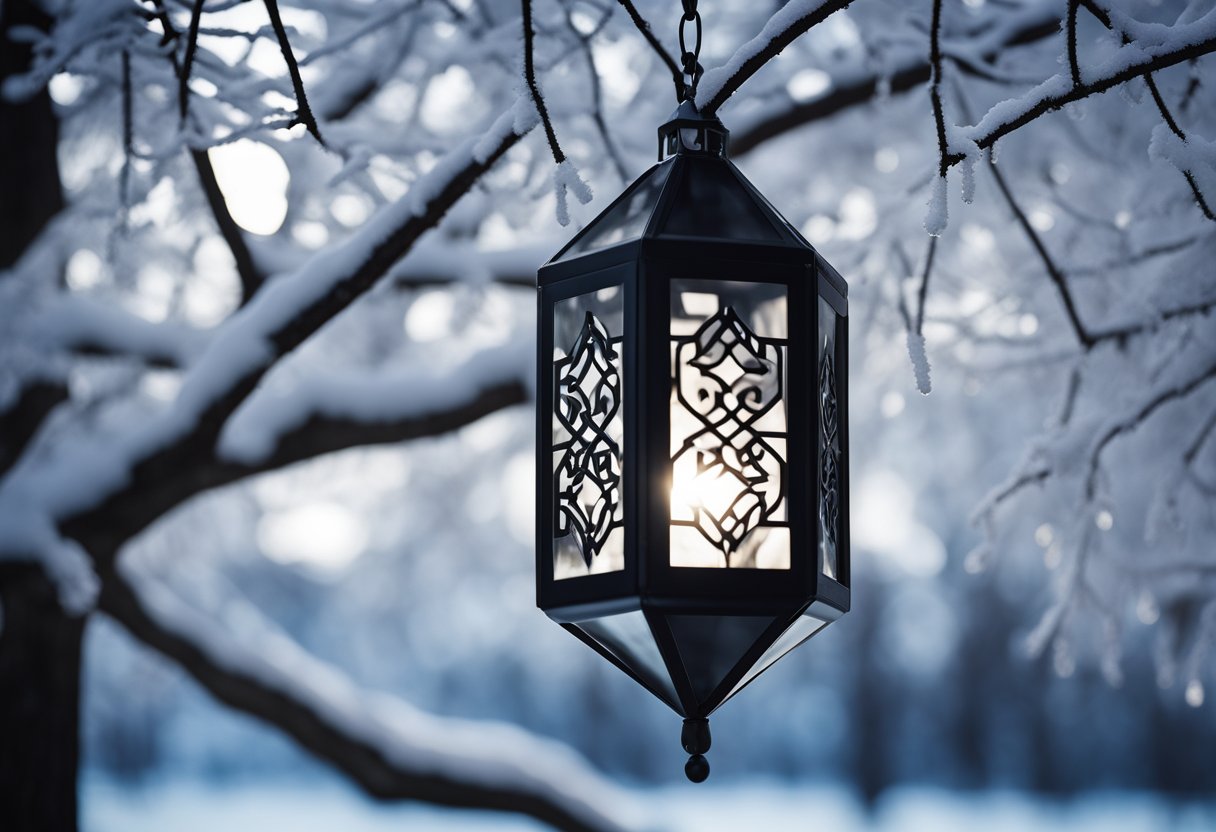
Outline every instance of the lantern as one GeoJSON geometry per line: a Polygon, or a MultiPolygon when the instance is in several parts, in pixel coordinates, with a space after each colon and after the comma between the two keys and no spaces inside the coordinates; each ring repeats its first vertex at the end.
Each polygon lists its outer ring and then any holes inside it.
{"type": "Polygon", "coordinates": [[[659,132],[659,160],[539,271],[537,582],[539,608],[685,718],[683,736],[689,778],[699,782],[708,775],[709,715],[771,665],[849,609],[847,366],[847,287],[843,279],[727,159],[728,130],[685,100],[659,132]]]}

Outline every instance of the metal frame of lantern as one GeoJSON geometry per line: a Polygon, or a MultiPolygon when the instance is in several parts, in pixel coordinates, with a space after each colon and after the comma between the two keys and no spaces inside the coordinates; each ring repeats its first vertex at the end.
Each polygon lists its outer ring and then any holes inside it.
{"type": "Polygon", "coordinates": [[[709,749],[707,717],[772,663],[849,609],[847,286],[839,275],[725,158],[728,134],[717,119],[702,118],[687,100],[659,131],[659,160],[538,272],[538,408],[537,605],[556,621],[685,717],[684,747],[695,756],[709,749]],[[673,544],[692,547],[698,535],[721,549],[724,564],[673,565],[673,544]],[[687,504],[672,496],[676,468],[709,481],[687,504]],[[689,410],[696,433],[671,442],[672,420],[689,410]],[[761,527],[764,543],[751,547],[747,566],[729,561],[761,527]],[[714,515],[714,488],[725,493],[714,515]],[[786,541],[786,563],[781,566],[780,538],[786,541]],[[733,378],[715,376],[729,365],[733,378]],[[675,502],[683,519],[672,523],[675,502]]]}

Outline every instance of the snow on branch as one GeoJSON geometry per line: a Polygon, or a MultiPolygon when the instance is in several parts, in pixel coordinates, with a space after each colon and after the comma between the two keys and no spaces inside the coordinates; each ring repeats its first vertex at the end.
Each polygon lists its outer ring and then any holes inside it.
{"type": "MultiPolygon", "coordinates": [[[[875,100],[883,93],[905,92],[919,87],[930,79],[932,68],[922,51],[897,60],[890,60],[894,68],[875,71],[868,68],[834,72],[831,81],[822,93],[802,102],[782,101],[780,106],[767,108],[759,115],[740,125],[732,132],[731,149],[733,155],[742,155],[768,140],[804,125],[826,119],[846,110],[875,100]]],[[[999,22],[961,44],[945,38],[942,43],[943,55],[961,63],[960,68],[966,71],[989,65],[1011,48],[1039,42],[1059,32],[1058,8],[1055,2],[1034,4],[1002,17],[999,22]]]]}
{"type": "MultiPolygon", "coordinates": [[[[960,137],[981,149],[991,148],[999,139],[1068,104],[1104,92],[1140,76],[1195,59],[1216,51],[1216,9],[1195,22],[1167,27],[1163,33],[1152,31],[1157,36],[1123,45],[1110,57],[1096,65],[1084,69],[1083,76],[1089,80],[1079,86],[1074,85],[1069,71],[1056,74],[1020,97],[1003,101],[992,107],[977,124],[960,129],[960,137]]],[[[948,158],[951,165],[964,161],[966,155],[956,151],[948,158]]]]}
{"type": "Polygon", "coordinates": [[[303,123],[307,130],[323,147],[327,145],[322,137],[316,119],[308,102],[298,64],[296,60],[280,15],[277,0],[263,0],[270,19],[281,52],[287,65],[297,104],[296,123],[303,123]]]}
{"type": "Polygon", "coordinates": [[[206,332],[179,323],[169,322],[154,323],[130,313],[111,303],[103,303],[80,294],[58,295],[49,306],[38,314],[31,328],[40,342],[55,350],[138,358],[151,366],[184,367],[201,353],[208,336],[206,332]]]}
{"type": "Polygon", "coordinates": [[[210,617],[185,605],[167,588],[122,568],[105,572],[100,607],[138,639],[178,663],[221,702],[278,727],[311,753],[335,766],[369,794],[380,799],[414,799],[454,807],[520,813],[567,832],[613,832],[631,827],[629,799],[566,747],[505,724],[468,721],[431,716],[390,695],[362,690],[343,674],[307,653],[290,639],[264,622],[244,626],[239,640],[228,634],[210,617]]]}
{"type": "Polygon", "coordinates": [[[768,20],[760,33],[739,48],[726,63],[706,72],[698,85],[697,104],[702,113],[710,115],[716,112],[741,85],[800,36],[836,12],[848,7],[853,0],[790,0],[768,20]]]}
{"type": "Polygon", "coordinates": [[[126,539],[207,483],[204,476],[192,487],[180,485],[212,451],[226,420],[247,399],[270,368],[369,290],[519,138],[536,124],[533,108],[517,102],[479,137],[470,137],[441,159],[398,201],[382,210],[344,242],[321,251],[296,272],[272,281],[219,329],[185,376],[179,395],[163,413],[131,429],[103,436],[78,436],[65,439],[53,457],[29,466],[18,465],[0,485],[0,516],[34,513],[62,528],[66,536],[81,540],[96,559],[111,559],[126,539]]]}
{"type": "Polygon", "coordinates": [[[531,338],[520,338],[507,345],[498,345],[473,354],[459,365],[383,371],[340,371],[295,378],[289,389],[281,393],[261,392],[235,413],[222,432],[218,448],[221,458],[253,466],[268,460],[284,436],[315,419],[332,423],[348,422],[357,425],[399,425],[406,420],[425,421],[437,414],[450,414],[476,402],[487,391],[496,390],[521,402],[526,383],[526,370],[533,358],[535,345],[531,338]]]}
{"type": "Polygon", "coordinates": [[[1098,475],[1101,457],[1107,446],[1118,437],[1135,429],[1147,420],[1162,407],[1175,401],[1186,398],[1209,382],[1216,378],[1216,362],[1196,374],[1177,383],[1164,386],[1133,413],[1114,420],[1098,431],[1089,452],[1089,471],[1086,480],[1086,493],[1088,499],[1093,499],[1096,493],[1098,475]]]}
{"type": "Polygon", "coordinates": [[[566,156],[561,148],[536,77],[534,53],[534,32],[531,0],[521,0],[524,41],[524,67],[525,81],[541,123],[556,167],[553,174],[553,181],[556,199],[556,212],[558,223],[564,227],[570,223],[567,194],[572,191],[581,204],[587,204],[592,198],[591,189],[581,177],[577,169],[566,156]]]}
{"type": "Polygon", "coordinates": [[[672,75],[675,87],[677,100],[682,100],[684,95],[685,87],[682,70],[673,57],[656,37],[648,21],[644,19],[631,0],[618,0],[619,4],[624,8],[636,28],[654,52],[666,66],[672,75]]]}

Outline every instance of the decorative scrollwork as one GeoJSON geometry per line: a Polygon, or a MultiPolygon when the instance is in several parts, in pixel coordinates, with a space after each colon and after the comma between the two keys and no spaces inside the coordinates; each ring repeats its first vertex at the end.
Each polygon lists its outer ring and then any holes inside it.
{"type": "Polygon", "coordinates": [[[604,547],[611,533],[623,523],[621,493],[621,454],[619,444],[610,434],[621,405],[621,388],[617,346],[621,338],[611,338],[602,322],[587,310],[582,327],[568,355],[554,363],[554,415],[566,439],[554,442],[553,451],[559,458],[553,474],[557,508],[555,515],[555,538],[573,534],[587,566],[604,547]]]}
{"type": "Polygon", "coordinates": [[[695,526],[706,540],[723,553],[727,567],[746,537],[759,526],[771,524],[784,500],[785,461],[771,440],[785,438],[784,431],[762,431],[758,425],[764,416],[783,401],[783,340],[758,337],[729,305],[710,318],[692,336],[674,339],[677,345],[673,384],[680,406],[696,419],[696,427],[687,433],[672,459],[677,484],[673,501],[683,500],[692,514],[691,521],[672,519],[673,524],[695,526]]]}
{"type": "Polygon", "coordinates": [[[820,414],[820,519],[825,548],[834,560],[839,526],[839,468],[840,446],[838,431],[838,408],[835,371],[835,358],[832,348],[833,342],[829,341],[821,356],[819,376],[820,414]]]}

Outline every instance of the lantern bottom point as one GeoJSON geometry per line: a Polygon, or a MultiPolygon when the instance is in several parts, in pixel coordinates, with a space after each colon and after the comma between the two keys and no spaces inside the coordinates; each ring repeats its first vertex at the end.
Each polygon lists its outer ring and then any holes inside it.
{"type": "Polygon", "coordinates": [[[690,756],[685,766],[685,772],[688,779],[694,783],[699,783],[705,781],[709,775],[710,771],[710,767],[706,758],[700,754],[695,754],[690,756]]]}

